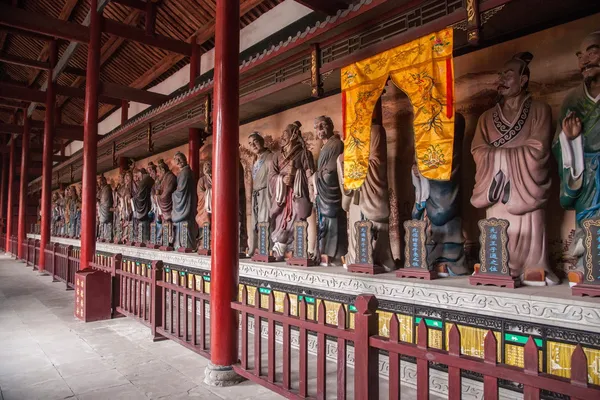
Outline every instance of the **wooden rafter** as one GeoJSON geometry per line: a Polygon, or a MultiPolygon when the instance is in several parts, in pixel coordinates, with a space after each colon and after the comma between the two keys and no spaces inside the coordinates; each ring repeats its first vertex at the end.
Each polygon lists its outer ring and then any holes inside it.
{"type": "MultiPolygon", "coordinates": [[[[64,4],[58,17],[58,19],[63,20],[68,20],[77,4],[78,4],[79,0],[66,0],[65,4],[64,4]]],[[[38,61],[46,62],[48,60],[50,48],[50,42],[45,43],[38,57],[38,61]]],[[[34,71],[28,81],[28,86],[33,85],[39,76],[40,70],[34,71]]]]}
{"type": "Polygon", "coordinates": [[[37,70],[50,70],[50,65],[48,62],[44,62],[36,60],[26,58],[2,52],[0,52],[0,61],[21,66],[33,68],[37,70]]]}
{"type": "Polygon", "coordinates": [[[315,11],[323,13],[329,15],[335,15],[338,10],[348,8],[348,4],[344,3],[340,1],[328,0],[294,0],[297,2],[315,11]]]}

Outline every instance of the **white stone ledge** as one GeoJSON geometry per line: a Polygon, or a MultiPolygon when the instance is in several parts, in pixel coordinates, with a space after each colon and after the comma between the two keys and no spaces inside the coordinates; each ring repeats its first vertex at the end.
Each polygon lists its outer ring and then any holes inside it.
{"type": "MultiPolygon", "coordinates": [[[[573,297],[567,283],[552,287],[526,287],[515,289],[508,289],[492,287],[471,286],[466,277],[443,278],[426,283],[422,281],[396,278],[394,273],[390,273],[373,276],[352,274],[339,267],[293,268],[281,263],[265,264],[240,259],[239,276],[264,281],[297,286],[349,295],[374,294],[379,299],[452,310],[592,332],[600,333],[600,299],[573,297]]],[[[97,243],[96,250],[149,260],[161,260],[166,263],[210,272],[210,257],[172,252],[163,252],[156,250],[104,243],[97,243]]],[[[52,237],[53,242],[76,246],[80,246],[79,240],[52,237]]],[[[39,239],[39,235],[30,235],[29,238],[39,239]]]]}

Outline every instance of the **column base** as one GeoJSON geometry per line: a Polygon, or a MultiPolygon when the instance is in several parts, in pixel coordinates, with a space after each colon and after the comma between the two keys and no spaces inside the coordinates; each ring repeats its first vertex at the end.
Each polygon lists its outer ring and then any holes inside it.
{"type": "Polygon", "coordinates": [[[230,366],[222,366],[214,365],[210,361],[208,365],[205,369],[205,376],[204,383],[211,386],[222,387],[232,386],[240,383],[245,379],[233,371],[235,370],[230,366]]]}

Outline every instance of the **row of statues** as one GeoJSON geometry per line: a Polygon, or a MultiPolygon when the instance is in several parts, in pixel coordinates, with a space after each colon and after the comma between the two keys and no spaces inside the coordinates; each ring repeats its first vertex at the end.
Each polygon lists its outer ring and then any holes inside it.
{"type": "MultiPolygon", "coordinates": [[[[570,283],[581,283],[583,246],[582,220],[599,216],[600,208],[600,44],[600,32],[585,38],[577,55],[584,82],[566,97],[557,122],[557,131],[552,141],[552,112],[548,105],[533,98],[529,92],[531,52],[519,53],[501,67],[498,77],[499,102],[479,118],[471,148],[477,171],[470,204],[486,211],[486,217],[508,220],[509,274],[525,285],[551,285],[560,282],[549,265],[545,210],[551,183],[549,161],[552,151],[559,163],[561,186],[561,205],[577,212],[576,234],[572,250],[578,269],[569,274],[570,283]]],[[[332,118],[322,116],[315,119],[314,129],[322,145],[316,163],[303,138],[299,121],[288,125],[280,137],[280,150],[274,153],[265,146],[265,139],[258,131],[249,135],[248,144],[255,157],[251,173],[251,227],[246,228],[244,173],[240,162],[240,251],[254,255],[267,242],[269,256],[278,261],[293,257],[299,224],[314,214],[316,218],[316,237],[308,255],[313,263],[324,265],[350,265],[363,263],[361,246],[366,246],[357,229],[367,223],[370,262],[388,271],[396,268],[390,245],[390,210],[387,168],[386,132],[380,121],[372,121],[367,177],[359,190],[344,189],[344,143],[335,132],[332,118]],[[253,233],[247,249],[248,230],[253,233]]],[[[148,240],[148,225],[159,226],[155,241],[162,243],[165,234],[173,246],[196,248],[199,242],[209,243],[212,196],[211,163],[202,164],[203,172],[197,183],[184,155],[178,152],[173,159],[180,171],[177,177],[163,160],[121,175],[120,183],[113,192],[103,176],[99,178],[98,213],[98,234],[101,239],[121,241],[131,237],[131,230],[143,232],[143,240],[148,240]]],[[[411,174],[416,196],[411,218],[426,222],[427,267],[446,275],[464,275],[472,272],[465,260],[460,204],[460,166],[464,119],[457,113],[451,179],[443,182],[425,179],[414,162],[411,174]]],[[[81,207],[75,190],[54,197],[53,233],[78,236],[81,207]]]]}

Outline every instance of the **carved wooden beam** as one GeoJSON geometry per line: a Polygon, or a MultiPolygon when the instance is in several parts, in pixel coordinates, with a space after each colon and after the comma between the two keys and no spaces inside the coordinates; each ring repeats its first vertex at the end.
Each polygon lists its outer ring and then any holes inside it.
{"type": "Polygon", "coordinates": [[[465,6],[467,14],[467,38],[470,45],[476,46],[479,44],[480,38],[480,34],[481,22],[480,13],[479,0],[465,0],[465,6]]]}

